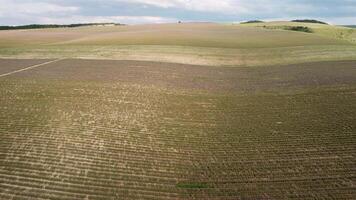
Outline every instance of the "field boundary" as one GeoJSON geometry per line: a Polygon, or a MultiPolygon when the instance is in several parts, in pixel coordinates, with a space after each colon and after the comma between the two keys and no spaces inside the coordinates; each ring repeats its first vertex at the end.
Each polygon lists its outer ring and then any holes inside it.
{"type": "Polygon", "coordinates": [[[63,60],[65,59],[63,58],[59,59],[54,60],[39,64],[34,65],[21,69],[10,72],[4,74],[0,74],[0,78],[8,76],[14,74],[25,71],[29,70],[42,66],[53,63],[63,60]]]}

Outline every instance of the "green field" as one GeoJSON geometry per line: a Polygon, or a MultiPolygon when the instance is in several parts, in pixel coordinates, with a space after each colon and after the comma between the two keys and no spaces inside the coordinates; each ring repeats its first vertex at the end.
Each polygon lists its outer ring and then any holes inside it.
{"type": "Polygon", "coordinates": [[[284,22],[283,21],[279,22],[271,22],[259,23],[243,24],[240,26],[247,27],[255,27],[271,29],[279,30],[284,27],[293,27],[297,26],[306,27],[310,28],[314,35],[318,35],[323,37],[326,38],[331,38],[343,40],[348,41],[354,43],[356,42],[356,31],[351,28],[347,27],[337,26],[328,25],[324,24],[312,23],[289,22],[284,22]]]}
{"type": "MultiPolygon", "coordinates": [[[[252,200],[317,199],[355,199],[356,115],[356,46],[351,40],[327,35],[325,31],[340,28],[324,25],[326,29],[309,33],[281,30],[277,28],[251,27],[258,25],[193,24],[176,24],[29,30],[0,31],[0,199],[232,199],[252,200]]],[[[322,25],[310,25],[313,30],[322,25]]]]}

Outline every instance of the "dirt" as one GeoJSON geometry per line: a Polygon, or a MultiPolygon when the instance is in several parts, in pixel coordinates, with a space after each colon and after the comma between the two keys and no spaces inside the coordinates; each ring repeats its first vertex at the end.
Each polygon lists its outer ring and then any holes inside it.
{"type": "Polygon", "coordinates": [[[120,61],[66,60],[0,78],[0,199],[191,199],[354,199],[355,193],[355,118],[355,63],[347,61],[255,68],[225,68],[146,62],[120,61]],[[245,91],[252,92],[245,95],[234,95],[245,91]],[[258,93],[258,91],[275,91],[272,93],[258,93]],[[289,93],[278,93],[288,89],[289,93]]]}
{"type": "MultiPolygon", "coordinates": [[[[288,90],[296,88],[351,85],[356,84],[356,61],[320,62],[290,65],[261,67],[214,67],[169,63],[141,61],[117,61],[68,59],[36,69],[14,75],[13,78],[47,79],[79,81],[86,81],[137,84],[141,85],[168,88],[188,90],[197,90],[219,92],[254,92],[284,90],[288,90]]],[[[1,60],[2,63],[10,63],[12,67],[17,62],[14,60],[1,60]]],[[[20,61],[19,67],[25,61],[20,61]]]]}
{"type": "Polygon", "coordinates": [[[30,66],[39,64],[44,63],[49,61],[50,60],[42,59],[0,59],[0,75],[28,67],[30,66]]]}

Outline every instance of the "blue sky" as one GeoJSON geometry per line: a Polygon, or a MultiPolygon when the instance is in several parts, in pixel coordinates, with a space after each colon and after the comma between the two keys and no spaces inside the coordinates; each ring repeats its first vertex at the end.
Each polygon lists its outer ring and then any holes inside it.
{"type": "Polygon", "coordinates": [[[0,25],[16,25],[37,23],[46,24],[56,23],[57,24],[97,22],[111,22],[131,24],[154,23],[165,23],[181,21],[237,22],[256,19],[265,20],[285,20],[310,18],[322,20],[334,24],[356,24],[356,0],[0,0],[0,25]]]}

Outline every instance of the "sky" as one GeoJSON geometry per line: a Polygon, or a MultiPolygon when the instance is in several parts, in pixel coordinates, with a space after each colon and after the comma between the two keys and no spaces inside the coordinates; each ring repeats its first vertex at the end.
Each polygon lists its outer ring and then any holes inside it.
{"type": "Polygon", "coordinates": [[[318,19],[333,24],[340,24],[345,25],[356,24],[356,0],[0,0],[0,25],[48,24],[92,23],[97,22],[109,22],[129,24],[162,23],[168,23],[180,21],[185,22],[238,22],[252,20],[264,20],[268,21],[281,20],[304,19],[318,19]]]}

